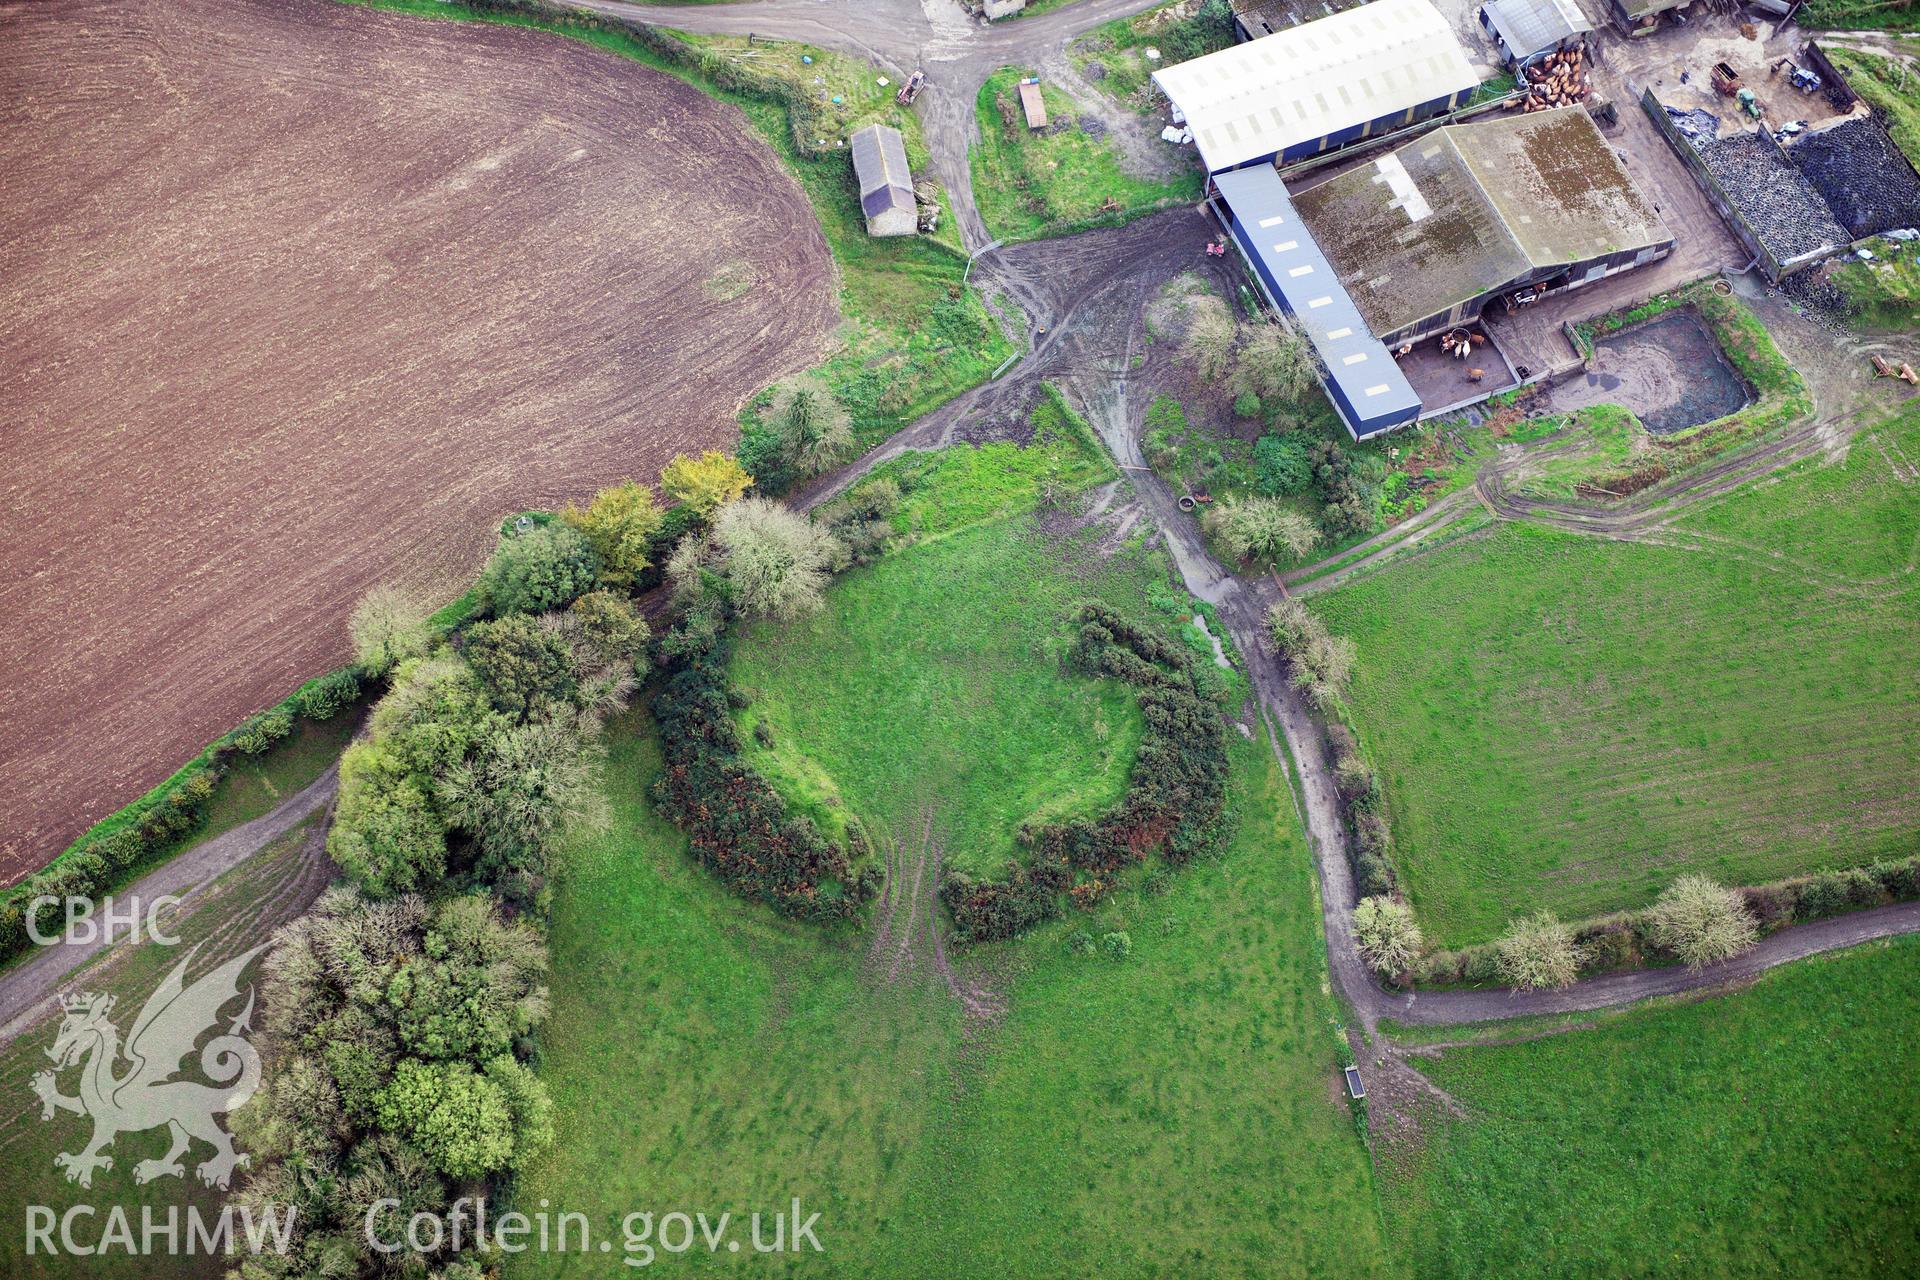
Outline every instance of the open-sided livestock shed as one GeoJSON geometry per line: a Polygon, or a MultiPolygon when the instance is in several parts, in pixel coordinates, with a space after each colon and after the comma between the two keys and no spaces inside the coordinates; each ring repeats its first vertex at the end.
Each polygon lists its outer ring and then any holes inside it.
{"type": "Polygon", "coordinates": [[[1487,0],[1480,11],[1480,22],[1510,63],[1521,62],[1537,54],[1571,46],[1593,28],[1575,0],[1487,0]]]}
{"type": "Polygon", "coordinates": [[[1476,318],[1490,302],[1523,287],[1535,291],[1578,287],[1667,255],[1674,238],[1582,107],[1567,107],[1442,127],[1294,196],[1300,214],[1375,335],[1392,347],[1476,318]]]}
{"type": "Polygon", "coordinates": [[[1364,439],[1416,420],[1423,406],[1385,346],[1374,337],[1334,270],[1304,226],[1277,171],[1269,164],[1216,173],[1213,177],[1214,204],[1270,304],[1288,316],[1312,344],[1323,372],[1322,384],[1340,417],[1356,439],[1364,439]]]}
{"type": "Polygon", "coordinates": [[[1176,120],[1190,129],[1209,172],[1278,160],[1285,164],[1462,107],[1480,82],[1450,25],[1429,0],[1375,0],[1371,3],[1153,72],[1153,80],[1175,107],[1176,120]]]}

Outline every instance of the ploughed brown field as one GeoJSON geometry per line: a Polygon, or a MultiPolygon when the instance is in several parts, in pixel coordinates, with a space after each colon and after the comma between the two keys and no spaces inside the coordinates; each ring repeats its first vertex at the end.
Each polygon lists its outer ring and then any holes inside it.
{"type": "Polygon", "coordinates": [[[831,261],[803,194],[737,112],[666,76],[571,41],[517,29],[405,18],[316,0],[35,0],[0,5],[0,607],[10,635],[0,650],[0,883],[26,875],[106,812],[141,794],[237,721],[347,657],[345,616],[369,584],[395,578],[450,599],[480,565],[506,512],[557,504],[629,475],[650,480],[673,452],[732,442],[738,406],[759,387],[817,361],[836,318],[831,261]]]}

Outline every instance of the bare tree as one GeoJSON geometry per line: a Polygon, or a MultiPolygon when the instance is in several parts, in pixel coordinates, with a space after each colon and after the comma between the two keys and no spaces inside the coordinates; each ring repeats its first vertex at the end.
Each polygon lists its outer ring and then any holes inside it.
{"type": "Polygon", "coordinates": [[[421,655],[427,648],[429,610],[416,596],[392,584],[381,584],[370,589],[357,605],[349,619],[349,631],[358,664],[371,676],[382,676],[407,659],[421,655]]]}

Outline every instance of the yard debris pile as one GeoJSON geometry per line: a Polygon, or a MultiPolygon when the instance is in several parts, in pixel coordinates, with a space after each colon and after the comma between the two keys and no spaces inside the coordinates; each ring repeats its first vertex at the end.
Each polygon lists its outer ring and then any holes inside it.
{"type": "Polygon", "coordinates": [[[1783,262],[1805,254],[1849,243],[1851,238],[1834,217],[1821,195],[1770,139],[1758,132],[1741,132],[1727,138],[1700,139],[1696,150],[1707,169],[1738,206],[1743,217],[1771,254],[1783,262]]]}
{"type": "Polygon", "coordinates": [[[1848,231],[1851,240],[1898,228],[1920,226],[1920,177],[1876,120],[1855,117],[1835,126],[1807,134],[1790,145],[1789,156],[1848,231]]]}

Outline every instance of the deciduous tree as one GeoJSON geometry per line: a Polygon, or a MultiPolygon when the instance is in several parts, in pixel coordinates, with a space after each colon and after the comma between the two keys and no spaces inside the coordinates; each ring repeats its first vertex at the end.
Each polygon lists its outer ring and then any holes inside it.
{"type": "Polygon", "coordinates": [[[556,522],[504,536],[482,573],[479,585],[485,604],[492,614],[536,613],[563,608],[596,585],[598,559],[584,537],[568,524],[556,522]]]}
{"type": "Polygon", "coordinates": [[[1496,945],[1496,970],[1501,979],[1512,986],[1531,989],[1566,987],[1577,979],[1581,956],[1572,928],[1558,920],[1551,912],[1542,911],[1533,916],[1514,920],[1496,945]]]}
{"type": "Polygon", "coordinates": [[[1418,957],[1422,947],[1422,935],[1410,905],[1388,897],[1376,896],[1363,899],[1355,908],[1353,922],[1355,939],[1362,956],[1371,968],[1384,975],[1398,974],[1407,970],[1418,957]]]}
{"type": "Polygon", "coordinates": [[[1254,557],[1297,558],[1304,555],[1318,543],[1321,534],[1310,519],[1273,498],[1255,497],[1222,505],[1209,512],[1205,522],[1225,551],[1236,561],[1254,557]]]}
{"type": "Polygon", "coordinates": [[[755,481],[735,459],[719,451],[706,450],[698,458],[683,453],[672,459],[662,471],[662,488],[669,496],[685,504],[707,519],[719,508],[741,497],[755,481]]]}
{"type": "Polygon", "coordinates": [[[1298,401],[1310,393],[1317,382],[1318,370],[1311,349],[1304,338],[1284,324],[1268,321],[1248,326],[1235,359],[1233,385],[1238,394],[1250,393],[1264,400],[1298,401]]]}
{"type": "Polygon", "coordinates": [[[349,631],[358,664],[369,676],[384,676],[401,662],[425,653],[429,638],[427,626],[428,610],[416,596],[394,585],[382,584],[371,588],[356,606],[349,620],[349,631]]]}
{"type": "Polygon", "coordinates": [[[653,535],[661,527],[663,514],[650,487],[630,480],[598,491],[584,509],[569,503],[560,518],[583,536],[598,558],[601,581],[623,590],[632,590],[638,577],[649,567],[653,535]]]}
{"type": "Polygon", "coordinates": [[[721,555],[736,607],[747,613],[790,619],[819,608],[835,549],[832,535],[781,504],[763,499],[742,499],[721,509],[714,523],[714,541],[721,555]]]}
{"type": "Polygon", "coordinates": [[[1232,364],[1237,328],[1233,315],[1225,301],[1212,294],[1193,297],[1188,305],[1188,323],[1183,355],[1205,381],[1213,381],[1223,376],[1232,364]]]}
{"type": "Polygon", "coordinates": [[[803,476],[815,476],[828,470],[846,458],[853,448],[851,417],[822,379],[813,374],[801,374],[776,385],[764,417],[780,439],[783,459],[803,476]]]}

